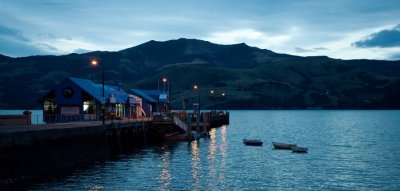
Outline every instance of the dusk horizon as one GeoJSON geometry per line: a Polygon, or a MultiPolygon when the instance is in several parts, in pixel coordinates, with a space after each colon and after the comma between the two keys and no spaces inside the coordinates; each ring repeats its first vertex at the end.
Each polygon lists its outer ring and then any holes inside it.
{"type": "Polygon", "coordinates": [[[58,191],[156,190],[164,191],[183,190],[399,190],[400,186],[400,125],[400,0],[337,0],[333,1],[313,0],[213,0],[191,1],[184,0],[152,1],[130,0],[0,0],[0,190],[58,191]]]}
{"type": "MultiPolygon", "coordinates": [[[[13,58],[31,57],[34,56],[63,56],[71,54],[85,54],[93,52],[117,52],[122,51],[126,49],[132,48],[151,42],[155,41],[156,42],[163,42],[174,41],[182,39],[187,40],[194,40],[205,41],[213,44],[222,45],[228,45],[226,46],[233,45],[244,44],[250,47],[258,48],[260,49],[267,50],[280,54],[285,54],[302,57],[327,57],[335,59],[340,59],[342,58],[336,58],[330,57],[327,55],[318,55],[304,56],[296,54],[291,54],[284,52],[277,52],[271,49],[267,49],[249,45],[244,42],[241,42],[229,44],[216,43],[214,42],[201,39],[180,37],[182,38],[165,40],[163,41],[153,40],[149,40],[141,44],[135,45],[130,47],[122,48],[123,49],[113,51],[109,50],[94,50],[92,51],[74,52],[62,54],[39,54],[35,55],[17,56],[12,56],[4,54],[0,54],[1,55],[13,58]]],[[[350,59],[341,59],[343,60],[387,60],[385,59],[378,59],[358,58],[348,58],[350,59]]],[[[400,59],[400,58],[395,58],[397,59],[389,59],[386,61],[399,61],[400,59]]]]}
{"type": "Polygon", "coordinates": [[[177,0],[167,2],[159,1],[148,3],[137,1],[121,1],[117,3],[113,3],[106,1],[46,1],[0,1],[0,19],[0,54],[15,57],[35,55],[59,55],[97,51],[115,51],[141,44],[151,40],[164,41],[172,39],[185,38],[201,39],[219,44],[228,44],[245,43],[249,45],[277,52],[301,56],[309,56],[324,55],[337,59],[365,59],[398,60],[400,56],[400,21],[396,15],[400,10],[400,3],[396,1],[340,1],[330,2],[310,1],[306,2],[286,1],[260,1],[256,0],[247,2],[235,1],[206,1],[193,3],[177,0]]]}

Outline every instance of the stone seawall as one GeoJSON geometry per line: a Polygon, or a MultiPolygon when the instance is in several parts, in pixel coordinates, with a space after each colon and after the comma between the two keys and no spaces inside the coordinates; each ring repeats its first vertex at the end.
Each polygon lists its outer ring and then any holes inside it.
{"type": "Polygon", "coordinates": [[[29,115],[0,115],[0,126],[10,126],[8,125],[17,126],[24,126],[31,125],[31,116],[29,115]]]}
{"type": "Polygon", "coordinates": [[[72,128],[72,127],[48,129],[34,130],[35,126],[29,131],[19,131],[17,126],[15,131],[0,132],[0,189],[15,186],[15,183],[23,182],[27,180],[36,179],[48,174],[56,171],[70,168],[74,166],[103,158],[108,157],[125,149],[134,147],[135,145],[142,144],[148,134],[146,131],[148,123],[144,125],[141,123],[133,123],[129,124],[116,124],[98,125],[72,128]]]}
{"type": "Polygon", "coordinates": [[[105,136],[104,130],[98,127],[89,127],[69,129],[56,129],[37,131],[9,133],[0,135],[1,144],[0,149],[0,164],[1,168],[0,177],[0,184],[5,185],[11,184],[19,181],[25,179],[38,176],[45,173],[55,171],[58,169],[65,168],[81,163],[87,162],[91,160],[109,155],[111,150],[105,136]]]}

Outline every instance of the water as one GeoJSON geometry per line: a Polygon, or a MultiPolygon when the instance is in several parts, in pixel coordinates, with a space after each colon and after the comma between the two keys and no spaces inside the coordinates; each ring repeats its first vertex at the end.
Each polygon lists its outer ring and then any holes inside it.
{"type": "Polygon", "coordinates": [[[38,183],[28,189],[33,190],[396,190],[400,189],[400,145],[398,141],[400,134],[400,111],[231,111],[231,124],[211,131],[210,139],[201,139],[192,143],[182,142],[157,145],[135,150],[128,154],[120,155],[108,160],[94,163],[83,168],[78,168],[60,178],[38,183]],[[271,141],[277,141],[295,143],[309,148],[309,154],[297,154],[290,151],[276,150],[272,149],[271,141]],[[261,138],[264,142],[264,147],[255,147],[243,146],[242,138],[261,138]]]}
{"type": "MultiPolygon", "coordinates": [[[[32,112],[31,117],[31,122],[33,125],[44,124],[43,117],[43,110],[28,110],[32,112]]],[[[23,115],[23,112],[26,110],[0,110],[0,115],[23,115]]]]}

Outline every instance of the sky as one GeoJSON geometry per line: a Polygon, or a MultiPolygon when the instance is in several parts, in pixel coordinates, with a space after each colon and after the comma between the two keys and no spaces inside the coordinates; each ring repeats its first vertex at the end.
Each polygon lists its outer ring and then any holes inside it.
{"type": "Polygon", "coordinates": [[[13,57],[21,57],[35,55],[61,55],[73,53],[81,53],[98,50],[105,51],[117,51],[136,46],[151,40],[164,41],[183,38],[204,40],[219,44],[230,44],[245,43],[250,46],[271,50],[275,52],[303,56],[316,56],[325,55],[333,58],[344,59],[371,59],[400,60],[400,0],[336,0],[332,1],[318,0],[205,0],[198,1],[184,0],[65,0],[0,0],[0,54],[13,57]]]}

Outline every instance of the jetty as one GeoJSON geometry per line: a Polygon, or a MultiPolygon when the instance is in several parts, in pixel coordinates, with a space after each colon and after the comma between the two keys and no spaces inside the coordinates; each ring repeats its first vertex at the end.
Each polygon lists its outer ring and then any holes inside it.
{"type": "Polygon", "coordinates": [[[161,79],[164,86],[164,92],[159,88],[147,90],[141,89],[130,89],[126,91],[119,85],[113,85],[105,84],[103,79],[101,85],[87,79],[69,77],[51,89],[38,101],[43,105],[41,115],[33,114],[28,110],[19,115],[4,115],[0,117],[0,191],[3,185],[8,185],[43,174],[105,157],[145,145],[150,142],[173,141],[191,141],[207,135],[211,128],[229,124],[229,111],[200,111],[200,89],[196,89],[197,99],[183,100],[183,110],[172,111],[170,107],[170,91],[166,86],[168,82],[166,78],[161,79]],[[193,104],[193,110],[186,112],[189,103],[193,104]]]}
{"type": "MultiPolygon", "coordinates": [[[[121,118],[117,120],[106,120],[104,124],[100,121],[85,121],[61,123],[51,123],[35,125],[0,126],[0,165],[2,170],[0,173],[0,185],[9,185],[25,179],[39,176],[44,173],[53,172],[65,168],[106,157],[115,153],[119,153],[145,144],[149,142],[157,142],[164,141],[169,135],[179,141],[193,141],[192,132],[200,127],[195,124],[191,124],[190,121],[195,121],[193,114],[188,113],[184,116],[178,112],[168,112],[158,116],[148,117],[143,117],[138,119],[128,118],[121,118]],[[185,135],[183,139],[176,138],[178,135],[185,135]]],[[[205,112],[200,115],[207,120],[198,120],[202,132],[207,132],[210,128],[229,123],[229,112],[221,112],[215,115],[210,112],[205,112]]]]}

